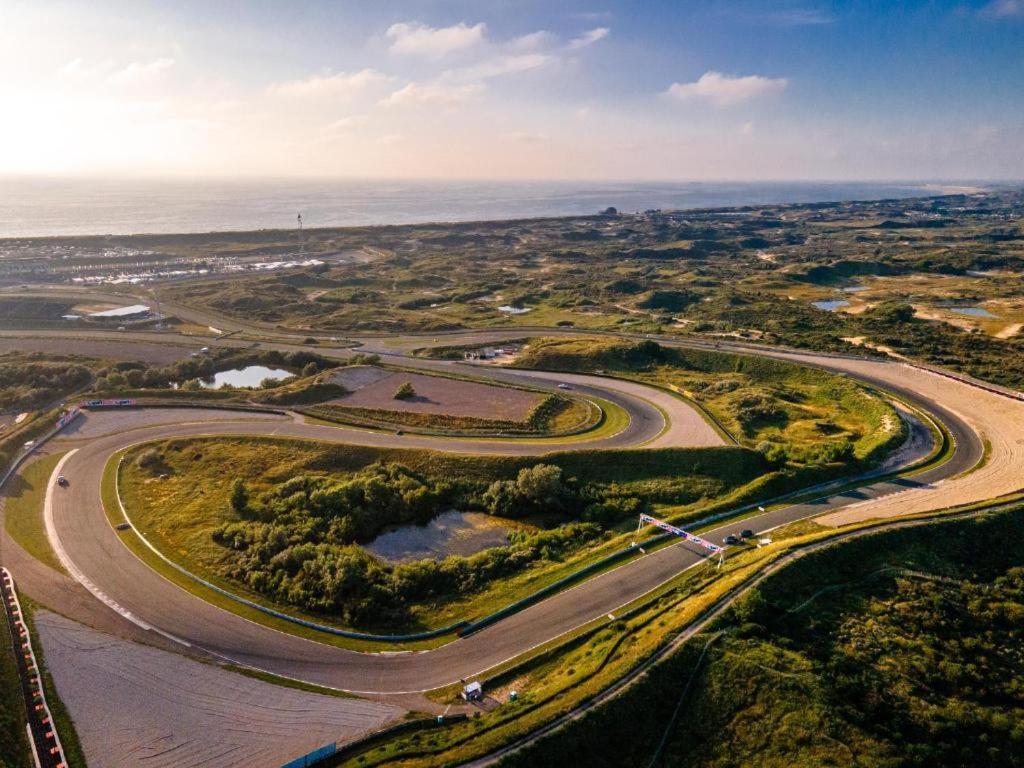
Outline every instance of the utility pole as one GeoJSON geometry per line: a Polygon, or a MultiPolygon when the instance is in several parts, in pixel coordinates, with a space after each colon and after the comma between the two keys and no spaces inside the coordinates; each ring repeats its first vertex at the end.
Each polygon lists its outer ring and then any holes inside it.
{"type": "Polygon", "coordinates": [[[305,254],[303,231],[303,222],[301,212],[297,214],[298,231],[299,249],[299,259],[303,258],[305,254]]]}

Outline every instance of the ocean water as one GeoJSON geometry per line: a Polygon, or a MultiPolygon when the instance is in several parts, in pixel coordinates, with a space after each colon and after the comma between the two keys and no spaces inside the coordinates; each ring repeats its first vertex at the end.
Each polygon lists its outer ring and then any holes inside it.
{"type": "Polygon", "coordinates": [[[477,182],[246,180],[242,181],[118,180],[0,178],[0,237],[151,233],[185,233],[294,227],[300,211],[306,227],[466,221],[592,214],[612,205],[625,213],[655,208],[682,209],[767,204],[899,198],[942,193],[942,185],[917,183],[717,183],[477,182]]]}

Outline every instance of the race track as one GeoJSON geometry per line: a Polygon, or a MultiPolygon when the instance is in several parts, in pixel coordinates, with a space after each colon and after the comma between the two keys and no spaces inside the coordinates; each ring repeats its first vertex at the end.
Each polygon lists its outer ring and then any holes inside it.
{"type": "MultiPolygon", "coordinates": [[[[612,399],[631,413],[629,427],[602,440],[561,445],[557,440],[480,441],[391,434],[305,424],[286,417],[259,417],[207,410],[135,411],[90,416],[61,442],[78,449],[66,462],[62,471],[72,481],[67,493],[53,493],[49,511],[57,543],[88,581],[137,626],[153,628],[197,649],[269,672],[356,692],[389,693],[423,691],[468,678],[616,609],[701,561],[701,555],[679,543],[643,556],[547,599],[470,636],[429,651],[382,655],[349,651],[276,631],[215,607],[163,579],[132,555],[109,526],[100,500],[100,480],[109,456],[123,447],[148,440],[201,435],[256,434],[371,445],[504,454],[536,455],[560,448],[639,447],[646,445],[711,445],[721,440],[683,401],[656,390],[639,391],[636,384],[592,377],[572,378],[576,392],[612,399]]],[[[1024,403],[902,363],[772,350],[753,351],[837,371],[891,391],[943,421],[957,445],[952,460],[911,478],[883,481],[807,504],[796,505],[716,528],[706,535],[714,541],[742,527],[760,531],[810,516],[828,524],[933,510],[1008,494],[1024,485],[1017,469],[1024,464],[1024,403]],[[983,465],[976,469],[983,457],[985,440],[991,445],[983,465]]],[[[477,369],[474,374],[499,376],[522,375],[545,387],[568,380],[567,376],[477,369]]]]}

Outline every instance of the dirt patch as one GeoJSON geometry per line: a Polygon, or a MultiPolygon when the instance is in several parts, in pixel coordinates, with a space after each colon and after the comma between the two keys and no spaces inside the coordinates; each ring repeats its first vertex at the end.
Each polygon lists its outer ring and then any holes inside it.
{"type": "Polygon", "coordinates": [[[520,422],[527,420],[531,412],[546,396],[538,393],[475,382],[413,373],[391,372],[373,369],[386,375],[364,385],[355,392],[329,403],[339,406],[467,417],[483,419],[520,422]],[[412,385],[415,395],[405,400],[394,399],[397,389],[406,381],[412,385]]]}

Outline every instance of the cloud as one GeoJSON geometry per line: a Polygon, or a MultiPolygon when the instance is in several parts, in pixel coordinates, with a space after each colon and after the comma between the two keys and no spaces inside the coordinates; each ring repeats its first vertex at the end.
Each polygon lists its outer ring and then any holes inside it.
{"type": "Polygon", "coordinates": [[[504,75],[524,72],[544,66],[554,60],[551,55],[540,53],[499,56],[456,70],[450,70],[444,73],[442,77],[449,80],[468,81],[482,80],[504,75]]]}
{"type": "Polygon", "coordinates": [[[782,27],[822,26],[835,23],[835,17],[820,9],[795,6],[786,6],[757,11],[738,9],[728,12],[734,17],[744,22],[755,24],[764,24],[782,27]]]}
{"type": "Polygon", "coordinates": [[[784,78],[768,78],[757,75],[734,77],[714,71],[708,71],[695,82],[685,83],[673,83],[665,92],[667,96],[682,101],[701,99],[709,101],[717,107],[724,107],[734,105],[760,96],[781,93],[788,85],[788,80],[784,78]]]}
{"type": "Polygon", "coordinates": [[[546,136],[541,133],[534,133],[523,131],[514,131],[502,135],[502,138],[513,142],[525,144],[534,144],[546,141],[546,136]]]}
{"type": "Polygon", "coordinates": [[[555,42],[556,36],[552,33],[545,30],[540,30],[511,39],[506,45],[509,50],[516,51],[531,51],[550,46],[555,42]]]}
{"type": "Polygon", "coordinates": [[[483,86],[479,84],[470,84],[450,86],[437,83],[429,84],[421,84],[412,82],[391,94],[379,103],[386,107],[425,105],[429,106],[450,107],[459,105],[483,90],[483,86]]]}
{"type": "Polygon", "coordinates": [[[386,35],[391,41],[390,50],[395,53],[418,55],[434,58],[439,58],[451,53],[472,47],[484,41],[487,27],[483,22],[470,26],[463,22],[449,27],[435,28],[417,23],[402,22],[394,24],[387,30],[386,35]]]}
{"type": "Polygon", "coordinates": [[[1001,18],[1024,17],[1024,0],[992,0],[981,9],[982,14],[990,17],[1001,18]]]}
{"type": "Polygon", "coordinates": [[[588,31],[570,41],[567,46],[568,49],[573,50],[584,48],[605,38],[610,34],[610,29],[606,27],[599,27],[588,31]]]}
{"type": "Polygon", "coordinates": [[[331,132],[345,132],[358,125],[364,124],[367,120],[367,115],[356,115],[339,118],[326,126],[327,130],[331,132]]]}
{"type": "Polygon", "coordinates": [[[175,63],[173,58],[162,57],[148,62],[132,62],[109,75],[108,81],[114,84],[132,84],[148,80],[161,74],[172,67],[175,63]]]}
{"type": "Polygon", "coordinates": [[[277,94],[297,97],[325,99],[350,99],[366,91],[389,82],[392,78],[370,68],[367,68],[353,73],[343,72],[309,76],[301,79],[272,83],[269,87],[270,92],[277,94]]]}

